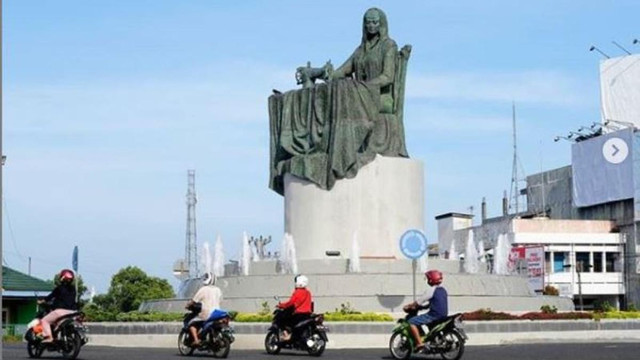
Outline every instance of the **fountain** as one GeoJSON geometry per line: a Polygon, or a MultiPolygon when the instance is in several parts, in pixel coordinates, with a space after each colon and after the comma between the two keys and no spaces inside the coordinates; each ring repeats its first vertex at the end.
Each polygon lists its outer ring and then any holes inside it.
{"type": "Polygon", "coordinates": [[[507,275],[510,273],[509,268],[509,256],[511,251],[511,247],[505,234],[499,234],[494,251],[494,273],[500,275],[507,275]]]}
{"type": "Polygon", "coordinates": [[[360,272],[361,271],[360,264],[360,253],[358,241],[358,235],[357,231],[354,231],[351,251],[349,265],[349,272],[356,273],[360,272]]]}
{"type": "Polygon", "coordinates": [[[474,241],[474,235],[472,230],[469,230],[468,235],[466,248],[465,253],[464,269],[466,273],[474,274],[478,273],[478,252],[476,248],[476,245],[474,241]]]}
{"type": "Polygon", "coordinates": [[[448,255],[448,259],[451,260],[459,260],[458,258],[458,254],[456,250],[455,243],[455,241],[452,241],[449,250],[448,255]]]}
{"type": "Polygon", "coordinates": [[[285,233],[282,243],[281,247],[280,268],[282,274],[297,274],[298,270],[294,240],[292,236],[288,233],[285,233]]]}
{"type": "Polygon", "coordinates": [[[212,260],[210,251],[209,244],[208,242],[204,242],[202,248],[202,258],[201,260],[204,267],[204,273],[208,273],[212,272],[212,260]]]}
{"type": "Polygon", "coordinates": [[[224,276],[224,263],[225,261],[223,245],[220,235],[218,235],[216,241],[214,249],[213,267],[212,270],[214,274],[218,277],[224,276]]]}
{"type": "Polygon", "coordinates": [[[249,276],[250,264],[252,256],[252,251],[249,243],[249,239],[246,232],[243,233],[241,252],[242,251],[240,260],[241,274],[245,276],[249,276]]]}

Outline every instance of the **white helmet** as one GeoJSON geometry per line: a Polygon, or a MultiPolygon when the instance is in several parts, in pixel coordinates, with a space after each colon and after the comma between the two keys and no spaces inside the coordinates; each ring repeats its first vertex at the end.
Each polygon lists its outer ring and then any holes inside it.
{"type": "Polygon", "coordinates": [[[216,277],[213,273],[207,272],[202,276],[202,281],[205,286],[211,285],[215,285],[216,281],[216,277]]]}
{"type": "Polygon", "coordinates": [[[308,283],[308,279],[306,276],[302,275],[299,275],[295,277],[295,287],[298,288],[303,288],[307,287],[308,283]]]}

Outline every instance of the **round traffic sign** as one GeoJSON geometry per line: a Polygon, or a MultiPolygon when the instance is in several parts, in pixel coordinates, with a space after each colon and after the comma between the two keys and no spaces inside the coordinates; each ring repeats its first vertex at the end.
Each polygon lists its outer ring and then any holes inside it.
{"type": "Polygon", "coordinates": [[[401,236],[399,245],[401,251],[407,258],[412,259],[418,259],[426,253],[427,249],[427,239],[423,232],[416,229],[412,229],[407,231],[401,236]]]}

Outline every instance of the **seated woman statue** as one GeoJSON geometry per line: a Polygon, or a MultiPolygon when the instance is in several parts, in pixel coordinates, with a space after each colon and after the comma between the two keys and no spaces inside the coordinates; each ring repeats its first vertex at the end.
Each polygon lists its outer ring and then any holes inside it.
{"type": "Polygon", "coordinates": [[[386,15],[380,9],[371,8],[364,14],[362,41],[348,60],[334,72],[329,62],[324,68],[299,67],[296,76],[299,84],[304,84],[303,89],[274,94],[269,99],[269,109],[271,133],[271,174],[270,187],[282,195],[284,191],[284,174],[288,173],[310,181],[325,189],[331,189],[338,179],[355,177],[360,168],[373,160],[377,154],[387,156],[408,157],[405,145],[402,121],[402,110],[405,70],[411,46],[406,46],[399,53],[396,44],[388,35],[388,26],[386,15]],[[327,82],[314,84],[315,78],[322,78],[327,82]]]}

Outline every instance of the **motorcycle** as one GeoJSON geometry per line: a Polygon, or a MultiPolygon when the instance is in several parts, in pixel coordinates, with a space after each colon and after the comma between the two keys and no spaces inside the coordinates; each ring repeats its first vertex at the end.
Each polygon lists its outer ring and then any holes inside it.
{"type": "MultiPolygon", "coordinates": [[[[459,360],[463,354],[466,341],[468,337],[465,332],[463,326],[461,313],[458,313],[429,324],[429,330],[426,334],[422,326],[418,327],[421,336],[425,347],[418,352],[424,354],[431,354],[440,355],[443,359],[450,360],[459,360]]],[[[398,320],[398,325],[394,328],[389,343],[389,349],[394,359],[403,360],[410,358],[415,348],[415,340],[411,333],[410,325],[408,321],[412,317],[417,316],[418,311],[425,308],[414,308],[408,310],[405,318],[398,320]]]]}
{"type": "Polygon", "coordinates": [[[233,328],[229,325],[230,317],[228,312],[220,310],[215,310],[213,314],[207,320],[197,321],[190,323],[191,319],[195,318],[201,311],[201,303],[196,303],[188,308],[189,312],[184,315],[184,325],[179,334],[178,339],[178,349],[180,354],[184,356],[191,356],[196,350],[201,351],[211,352],[214,357],[219,358],[226,358],[230,351],[231,345],[235,340],[233,328]],[[201,341],[197,346],[193,345],[193,339],[189,330],[189,326],[195,326],[198,331],[198,335],[201,341]]]}
{"type": "Polygon", "coordinates": [[[50,303],[41,303],[39,306],[36,318],[27,325],[28,329],[24,336],[24,338],[27,343],[27,351],[30,358],[40,358],[45,350],[53,352],[60,352],[65,359],[76,359],[81,349],[88,341],[86,334],[87,328],[83,325],[84,313],[77,311],[61,317],[57,319],[55,323],[51,324],[53,342],[43,342],[41,319],[53,310],[50,303]]]}
{"type": "Polygon", "coordinates": [[[273,313],[273,320],[265,338],[265,348],[268,354],[276,355],[284,348],[306,351],[313,356],[321,356],[325,349],[328,338],[326,333],[328,329],[323,324],[324,318],[323,314],[311,314],[308,319],[303,320],[296,324],[290,329],[287,325],[287,319],[291,317],[293,313],[293,306],[286,309],[281,309],[277,308],[273,313]],[[282,335],[285,328],[291,335],[288,340],[282,339],[282,335]]]}

